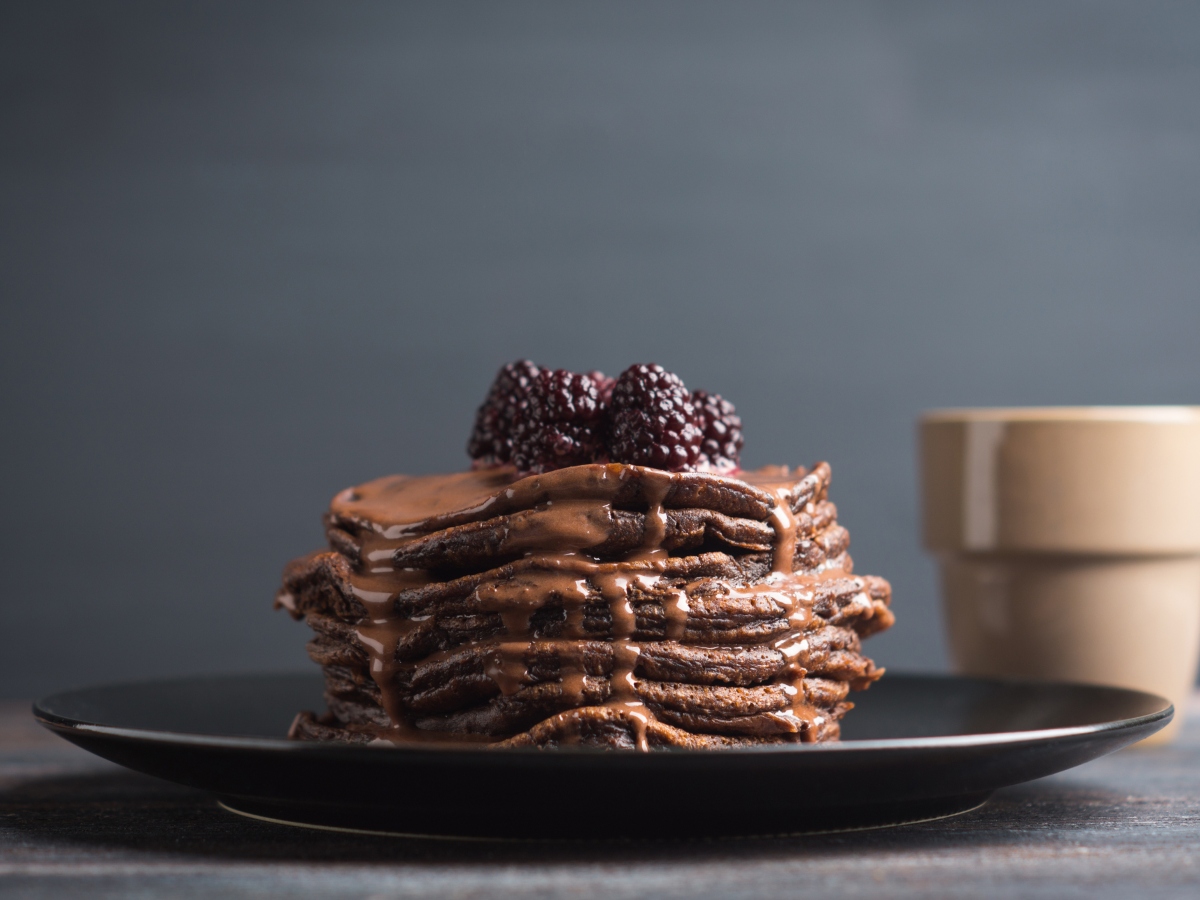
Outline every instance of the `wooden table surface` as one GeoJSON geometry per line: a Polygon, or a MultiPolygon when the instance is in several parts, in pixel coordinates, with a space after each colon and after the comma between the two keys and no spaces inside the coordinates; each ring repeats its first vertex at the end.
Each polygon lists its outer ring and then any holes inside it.
{"type": "Polygon", "coordinates": [[[1132,748],[1062,774],[1001,791],[983,808],[959,817],[932,823],[848,834],[767,839],[670,842],[544,843],[461,842],[367,837],[297,829],[249,820],[221,810],[206,794],[133,773],[90,756],[36,726],[25,703],[0,702],[0,897],[142,897],[495,897],[716,898],[853,896],[920,897],[1200,897],[1200,694],[1178,741],[1167,748],[1132,748]]]}

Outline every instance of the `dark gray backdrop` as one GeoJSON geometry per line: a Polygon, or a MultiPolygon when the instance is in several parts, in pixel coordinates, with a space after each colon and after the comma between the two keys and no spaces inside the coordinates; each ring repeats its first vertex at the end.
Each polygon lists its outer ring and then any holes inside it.
{"type": "Polygon", "coordinates": [[[899,625],[870,645],[881,663],[904,669],[944,666],[934,569],[918,545],[912,422],[922,408],[941,405],[1196,402],[1200,395],[1200,10],[1195,3],[786,3],[475,4],[37,3],[0,7],[0,364],[3,372],[0,693],[22,697],[77,683],[159,674],[304,666],[304,629],[269,608],[281,565],[320,543],[319,515],[337,488],[386,473],[459,469],[473,411],[498,364],[523,355],[549,365],[617,371],[633,361],[656,361],[735,401],[746,423],[748,463],[829,461],[859,569],[892,579],[899,625]]]}

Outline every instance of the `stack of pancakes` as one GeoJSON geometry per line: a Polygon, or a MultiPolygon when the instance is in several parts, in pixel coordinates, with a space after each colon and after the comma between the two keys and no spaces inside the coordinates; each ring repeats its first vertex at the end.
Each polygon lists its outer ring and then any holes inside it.
{"type": "Polygon", "coordinates": [[[275,602],[314,628],[309,654],[324,669],[328,712],[300,714],[291,729],[294,738],[359,742],[476,741],[507,746],[710,747],[837,739],[849,691],[866,688],[883,673],[860,652],[860,639],[891,626],[890,587],[882,578],[852,575],[848,536],[828,499],[829,467],[822,462],[809,471],[774,467],[730,477],[617,464],[578,466],[521,478],[508,466],[423,478],[390,477],[349,489],[335,497],[326,521],[330,549],[291,562],[275,602]]]}

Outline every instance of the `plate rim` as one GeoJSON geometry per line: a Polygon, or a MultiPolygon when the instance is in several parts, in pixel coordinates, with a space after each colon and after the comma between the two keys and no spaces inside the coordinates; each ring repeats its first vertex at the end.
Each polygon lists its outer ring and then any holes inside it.
{"type": "Polygon", "coordinates": [[[623,765],[625,760],[679,759],[724,759],[818,753],[853,754],[898,750],[959,749],[1051,741],[1141,729],[1158,724],[1147,735],[1167,726],[1174,717],[1175,707],[1165,696],[1118,686],[1026,678],[988,678],[942,673],[897,673],[893,676],[937,682],[969,682],[1010,687],[1063,687],[1118,691],[1153,699],[1160,705],[1155,711],[1131,718],[1070,727],[1003,732],[773,745],[713,750],[673,748],[664,753],[616,753],[604,748],[583,747],[550,753],[541,748],[506,748],[499,753],[494,749],[439,744],[417,747],[372,746],[251,736],[217,735],[111,726],[60,715],[43,708],[54,700],[77,693],[206,680],[309,676],[317,673],[296,671],[286,672],[221,673],[123,681],[55,692],[33,702],[31,710],[36,722],[62,737],[80,733],[104,738],[146,743],[202,746],[215,749],[269,751],[318,756],[337,756],[384,753],[394,760],[398,756],[415,761],[435,756],[443,760],[448,751],[463,760],[485,759],[494,764],[537,760],[542,764],[570,764],[556,761],[609,759],[612,765],[623,765]]]}

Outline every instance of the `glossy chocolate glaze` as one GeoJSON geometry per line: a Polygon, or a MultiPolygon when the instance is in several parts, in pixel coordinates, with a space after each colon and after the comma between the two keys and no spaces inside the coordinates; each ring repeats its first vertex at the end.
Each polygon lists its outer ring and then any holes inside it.
{"type": "MultiPolygon", "coordinates": [[[[353,532],[357,564],[349,578],[353,594],[367,612],[355,633],[369,654],[371,672],[392,727],[377,730],[377,738],[389,742],[491,740],[500,739],[419,729],[395,686],[401,663],[396,650],[428,616],[406,616],[397,611],[397,596],[435,580],[429,572],[396,564],[406,548],[443,529],[502,521],[496,539],[505,554],[526,560],[520,577],[480,582],[471,596],[481,610],[500,614],[504,634],[472,644],[487,651],[486,673],[503,695],[513,695],[532,680],[525,662],[539,641],[530,621],[552,597],[566,610],[566,625],[556,640],[596,639],[583,629],[584,606],[598,589],[610,615],[614,662],[604,703],[634,725],[636,747],[647,750],[646,728],[655,716],[641,699],[634,674],[641,654],[630,592],[661,586],[669,555],[664,547],[669,511],[719,499],[720,505],[770,526],[773,572],[758,584],[726,586],[730,597],[770,599],[788,611],[788,631],[773,635],[769,645],[791,662],[772,680],[794,699],[791,708],[768,714],[778,734],[800,740],[815,733],[822,713],[804,702],[799,685],[806,672],[795,660],[807,647],[804,635],[812,619],[813,586],[824,579],[854,577],[838,568],[793,572],[799,517],[811,517],[829,476],[823,464],[810,471],[771,467],[733,477],[696,473],[677,473],[620,464],[576,466],[519,480],[511,468],[497,467],[418,478],[391,476],[343,491],[332,502],[328,520],[334,533],[353,532]],[[601,561],[588,553],[607,541],[616,509],[642,513],[641,544],[618,560],[601,561]]],[[[664,602],[667,641],[684,642],[693,598],[687,583],[664,602]]],[[[566,665],[561,674],[562,693],[576,708],[558,714],[570,743],[572,714],[584,703],[585,673],[581,666],[566,665]]],[[[292,597],[282,592],[276,604],[295,612],[292,597]]]]}
{"type": "MultiPolygon", "coordinates": [[[[738,478],[696,472],[676,473],[638,466],[612,463],[576,466],[521,478],[508,466],[481,468],[459,473],[415,477],[400,475],[388,476],[341,492],[332,500],[330,512],[334,521],[348,521],[379,532],[382,537],[396,540],[522,510],[540,509],[564,501],[607,503],[618,507],[651,506],[674,508],[713,505],[712,497],[731,513],[765,521],[778,502],[777,490],[789,491],[806,471],[774,466],[740,474],[738,478]]],[[[811,480],[813,489],[821,479],[815,469],[811,480]]]]}

